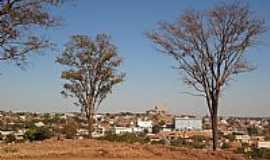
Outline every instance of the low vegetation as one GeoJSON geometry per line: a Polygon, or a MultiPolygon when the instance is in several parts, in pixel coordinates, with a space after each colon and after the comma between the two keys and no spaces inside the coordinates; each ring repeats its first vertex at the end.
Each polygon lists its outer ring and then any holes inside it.
{"type": "Polygon", "coordinates": [[[49,138],[53,136],[53,134],[50,128],[46,127],[34,127],[36,128],[32,128],[27,131],[24,136],[25,139],[31,141],[41,141],[49,138]]]}
{"type": "Polygon", "coordinates": [[[16,141],[16,138],[14,134],[8,134],[6,137],[5,142],[7,143],[11,143],[16,141]]]}
{"type": "Polygon", "coordinates": [[[249,159],[264,159],[262,160],[270,159],[270,149],[262,148],[253,148],[239,147],[235,152],[239,154],[240,152],[240,154],[244,154],[246,158],[247,157],[249,159]]]}
{"type": "Polygon", "coordinates": [[[76,122],[72,120],[68,120],[66,124],[64,126],[62,130],[62,132],[65,137],[65,138],[70,139],[74,139],[76,135],[77,131],[78,127],[79,128],[77,123],[76,122]]]}
{"type": "Polygon", "coordinates": [[[114,134],[110,132],[109,132],[103,137],[98,138],[98,140],[106,140],[112,142],[122,142],[132,144],[137,143],[141,143],[141,144],[145,143],[149,143],[151,141],[148,138],[142,135],[138,135],[134,133],[127,133],[119,135],[114,134]]]}
{"type": "Polygon", "coordinates": [[[203,150],[192,149],[188,149],[176,147],[169,147],[162,145],[138,144],[114,143],[106,141],[88,140],[65,140],[61,141],[51,140],[46,140],[39,143],[16,144],[6,145],[0,144],[0,159],[9,160],[34,160],[38,159],[47,160],[90,160],[111,160],[109,159],[118,160],[132,160],[136,159],[143,160],[203,160],[205,159],[210,160],[244,160],[238,155],[230,152],[220,151],[215,152],[203,150]]]}

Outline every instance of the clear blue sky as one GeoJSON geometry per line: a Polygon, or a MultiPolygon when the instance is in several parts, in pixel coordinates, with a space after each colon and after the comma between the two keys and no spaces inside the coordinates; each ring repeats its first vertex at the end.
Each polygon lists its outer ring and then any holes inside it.
{"type": "MultiPolygon", "coordinates": [[[[191,91],[181,83],[181,77],[176,71],[170,68],[175,64],[172,59],[157,52],[154,47],[144,35],[145,31],[153,29],[159,20],[165,20],[172,21],[187,8],[191,7],[195,9],[205,9],[220,1],[174,0],[110,0],[80,0],[74,5],[65,5],[61,9],[53,11],[58,15],[62,16],[65,20],[65,26],[43,33],[57,43],[60,50],[71,34],[86,34],[94,37],[97,33],[104,32],[110,34],[114,42],[118,47],[119,53],[124,60],[124,63],[121,69],[128,74],[126,80],[122,85],[114,88],[113,94],[108,97],[101,106],[101,111],[109,112],[128,111],[143,111],[150,108],[154,105],[166,105],[169,110],[174,113],[186,113],[205,114],[207,110],[204,99],[183,94],[180,92],[191,91]]],[[[11,63],[0,63],[0,99],[0,110],[52,112],[79,111],[79,108],[72,106],[72,101],[63,98],[59,93],[62,88],[63,81],[59,78],[61,73],[62,67],[54,63],[56,55],[61,53],[46,52],[41,56],[34,56],[29,59],[30,62],[26,71],[20,70],[11,63]]],[[[263,116],[270,116],[270,65],[269,61],[270,57],[270,34],[269,32],[264,35],[263,40],[266,45],[257,47],[250,50],[249,58],[258,66],[257,70],[246,74],[240,75],[224,92],[220,108],[220,113],[224,115],[263,116]]],[[[257,15],[265,17],[268,25],[270,20],[270,1],[266,0],[259,1],[250,1],[250,5],[257,15]]]]}

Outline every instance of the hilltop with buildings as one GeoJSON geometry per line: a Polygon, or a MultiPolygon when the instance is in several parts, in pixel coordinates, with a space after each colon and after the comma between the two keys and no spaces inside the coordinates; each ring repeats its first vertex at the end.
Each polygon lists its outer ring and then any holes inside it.
{"type": "MultiPolygon", "coordinates": [[[[208,116],[201,117],[193,115],[174,115],[162,107],[154,106],[153,108],[141,113],[119,112],[121,113],[99,113],[95,115],[94,131],[91,136],[99,140],[105,140],[121,142],[135,143],[162,144],[179,147],[202,148],[211,149],[211,140],[212,136],[210,120],[208,116]]],[[[64,139],[84,139],[88,137],[87,120],[83,117],[81,113],[42,113],[16,112],[8,112],[0,111],[0,143],[22,143],[46,139],[54,137],[59,140],[64,139]]],[[[221,148],[240,153],[245,153],[249,156],[255,150],[261,149],[270,150],[270,118],[219,117],[219,135],[220,137],[219,144],[221,148]]]]}

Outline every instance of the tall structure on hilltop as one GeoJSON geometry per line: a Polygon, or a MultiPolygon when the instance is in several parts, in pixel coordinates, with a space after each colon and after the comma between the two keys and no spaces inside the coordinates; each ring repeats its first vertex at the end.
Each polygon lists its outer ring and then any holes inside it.
{"type": "Polygon", "coordinates": [[[168,110],[166,106],[159,105],[155,105],[157,106],[154,106],[154,108],[146,111],[147,114],[167,114],[168,112],[168,110]]]}

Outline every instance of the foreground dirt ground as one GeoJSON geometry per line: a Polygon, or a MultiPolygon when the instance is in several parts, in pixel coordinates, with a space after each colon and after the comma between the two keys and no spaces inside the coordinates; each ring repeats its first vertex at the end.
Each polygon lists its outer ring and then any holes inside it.
{"type": "Polygon", "coordinates": [[[25,144],[0,145],[0,159],[3,160],[91,160],[125,160],[191,160],[243,160],[240,155],[236,155],[228,152],[218,152],[214,153],[210,151],[202,150],[194,150],[182,148],[167,147],[160,145],[151,145],[133,144],[113,143],[105,141],[87,140],[65,140],[61,141],[51,140],[46,140],[48,141],[25,144]]]}

